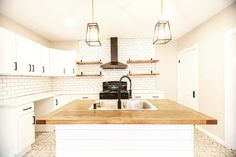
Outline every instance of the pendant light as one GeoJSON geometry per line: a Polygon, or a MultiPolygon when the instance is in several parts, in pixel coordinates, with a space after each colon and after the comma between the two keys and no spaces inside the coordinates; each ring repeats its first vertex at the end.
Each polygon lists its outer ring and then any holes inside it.
{"type": "Polygon", "coordinates": [[[87,25],[86,38],[85,40],[89,47],[90,46],[101,46],[101,42],[99,40],[99,28],[98,23],[94,22],[94,0],[92,0],[92,23],[88,23],[87,25]]]}
{"type": "Polygon", "coordinates": [[[172,40],[172,38],[170,26],[169,21],[167,20],[162,19],[163,17],[163,0],[161,0],[161,18],[157,23],[155,26],[154,32],[153,43],[154,44],[165,44],[172,40]]]}

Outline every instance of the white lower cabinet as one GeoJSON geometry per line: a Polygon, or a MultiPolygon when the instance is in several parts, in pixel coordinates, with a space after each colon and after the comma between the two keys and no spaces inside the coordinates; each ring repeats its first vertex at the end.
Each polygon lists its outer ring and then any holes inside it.
{"type": "Polygon", "coordinates": [[[28,148],[26,147],[29,147],[33,142],[34,144],[35,138],[35,133],[34,118],[31,117],[34,117],[34,112],[32,112],[25,115],[21,115],[23,116],[19,117],[18,123],[19,127],[19,150],[23,150],[28,148]]]}
{"type": "MultiPolygon", "coordinates": [[[[35,102],[35,117],[36,119],[41,116],[45,115],[58,109],[71,102],[72,101],[71,97],[72,99],[71,95],[59,95],[57,96],[41,100],[35,102]]],[[[51,132],[55,130],[55,129],[54,125],[36,125],[35,130],[36,128],[36,132],[51,132]]]]}
{"type": "Polygon", "coordinates": [[[28,103],[26,104],[21,105],[18,107],[0,107],[0,125],[1,129],[0,134],[0,156],[3,157],[11,157],[22,156],[26,151],[30,149],[31,145],[35,140],[35,125],[34,108],[34,104],[32,103],[28,103]]]}

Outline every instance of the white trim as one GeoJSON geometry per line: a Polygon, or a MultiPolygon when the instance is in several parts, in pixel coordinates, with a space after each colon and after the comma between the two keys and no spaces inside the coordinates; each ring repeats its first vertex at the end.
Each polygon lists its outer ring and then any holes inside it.
{"type": "Polygon", "coordinates": [[[214,140],[218,143],[224,146],[226,146],[225,141],[222,139],[218,137],[212,133],[205,129],[199,125],[195,125],[195,128],[200,131],[202,132],[214,140]]]}
{"type": "MultiPolygon", "coordinates": [[[[199,108],[199,51],[198,44],[196,44],[192,45],[191,47],[189,47],[177,52],[177,62],[178,62],[179,59],[181,54],[187,53],[193,51],[197,52],[197,60],[198,64],[197,69],[197,80],[196,91],[197,105],[196,109],[198,112],[199,108]]],[[[179,96],[180,90],[180,84],[179,79],[180,81],[179,68],[179,64],[177,63],[177,84],[178,82],[177,87],[177,100],[180,104],[180,94],[179,96]]]]}
{"type": "Polygon", "coordinates": [[[236,126],[234,125],[235,121],[233,117],[236,113],[234,111],[234,113],[232,112],[235,104],[236,102],[232,102],[232,97],[234,96],[232,93],[232,81],[231,79],[235,77],[232,72],[233,70],[231,66],[232,66],[230,60],[232,57],[232,55],[230,50],[229,43],[228,45],[231,36],[235,34],[236,34],[236,28],[230,30],[225,33],[225,47],[224,66],[224,97],[225,115],[225,143],[227,147],[232,149],[236,149],[235,139],[236,137],[231,137],[235,135],[233,135],[232,130],[236,130],[235,129],[236,126]]]}
{"type": "Polygon", "coordinates": [[[198,44],[196,44],[192,45],[191,47],[189,47],[177,52],[178,56],[180,54],[187,53],[189,51],[193,50],[198,51],[198,44]]]}

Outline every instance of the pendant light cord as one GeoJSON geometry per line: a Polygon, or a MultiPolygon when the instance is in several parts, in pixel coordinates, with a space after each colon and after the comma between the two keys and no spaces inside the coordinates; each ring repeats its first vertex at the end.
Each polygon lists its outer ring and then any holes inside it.
{"type": "Polygon", "coordinates": [[[94,0],[92,0],[92,21],[94,24],[94,0]]]}
{"type": "Polygon", "coordinates": [[[163,0],[161,0],[161,18],[163,15],[163,0]]]}

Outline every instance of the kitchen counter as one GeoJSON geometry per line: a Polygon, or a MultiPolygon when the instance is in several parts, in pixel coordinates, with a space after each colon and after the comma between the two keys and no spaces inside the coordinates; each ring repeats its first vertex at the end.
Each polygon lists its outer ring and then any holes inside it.
{"type": "Polygon", "coordinates": [[[125,110],[127,111],[121,110],[112,110],[108,111],[100,110],[88,110],[91,104],[97,100],[76,100],[55,111],[37,119],[35,124],[217,124],[217,120],[208,116],[190,109],[173,101],[165,99],[161,99],[159,100],[155,99],[151,99],[147,100],[158,108],[158,110],[147,110],[137,111],[125,110]]]}
{"type": "Polygon", "coordinates": [[[0,100],[0,107],[17,107],[23,104],[31,102],[37,101],[48,98],[60,95],[92,95],[98,95],[97,93],[93,92],[93,93],[91,92],[83,93],[75,91],[48,91],[46,92],[38,93],[22,96],[17,97],[13,98],[6,99],[0,100]]]}

